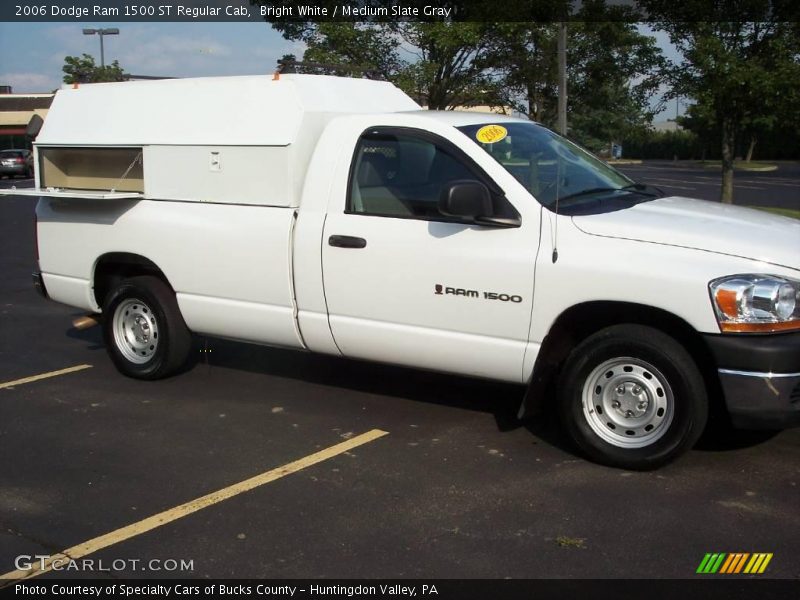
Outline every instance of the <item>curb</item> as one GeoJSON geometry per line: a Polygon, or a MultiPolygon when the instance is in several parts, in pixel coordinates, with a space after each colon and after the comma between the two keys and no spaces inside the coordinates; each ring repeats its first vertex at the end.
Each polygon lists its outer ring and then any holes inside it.
{"type": "MultiPolygon", "coordinates": [[[[778,165],[754,166],[750,166],[734,165],[734,171],[755,172],[769,172],[778,170],[778,165]]],[[[711,170],[721,170],[721,165],[704,165],[700,164],[701,168],[711,170]]]]}

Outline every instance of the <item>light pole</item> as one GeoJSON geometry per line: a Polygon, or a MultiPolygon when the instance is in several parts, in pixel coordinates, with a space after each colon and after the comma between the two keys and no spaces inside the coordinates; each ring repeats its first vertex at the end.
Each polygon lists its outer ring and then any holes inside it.
{"type": "Polygon", "coordinates": [[[559,26],[557,42],[558,66],[558,93],[557,116],[559,133],[563,136],[567,136],[567,35],[567,27],[566,22],[560,22],[559,26]]]}
{"type": "Polygon", "coordinates": [[[101,68],[105,67],[104,62],[104,48],[103,37],[106,35],[119,35],[119,28],[101,28],[97,29],[89,28],[83,28],[83,35],[92,35],[97,34],[100,38],[101,60],[101,68]]]}

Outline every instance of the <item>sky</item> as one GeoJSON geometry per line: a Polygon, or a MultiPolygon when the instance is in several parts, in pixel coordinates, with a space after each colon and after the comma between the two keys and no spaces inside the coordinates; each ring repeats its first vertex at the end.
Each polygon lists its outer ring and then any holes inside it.
{"type": "MultiPolygon", "coordinates": [[[[288,52],[302,57],[303,44],[286,40],[264,22],[166,23],[16,23],[0,22],[0,85],[11,85],[15,93],[49,92],[60,87],[63,74],[61,70],[66,55],[78,56],[84,53],[94,56],[99,65],[100,43],[98,35],[82,35],[82,28],[115,27],[120,28],[120,35],[104,37],[106,64],[117,59],[126,72],[137,75],[184,77],[263,74],[272,73],[279,58],[288,52]]],[[[664,34],[641,27],[642,33],[653,34],[668,57],[675,58],[675,51],[664,34]]],[[[675,104],[673,103],[654,120],[661,121],[675,117],[675,104]]]]}
{"type": "Polygon", "coordinates": [[[100,47],[99,35],[82,35],[82,28],[115,27],[120,28],[120,35],[104,37],[106,65],[116,59],[127,73],[139,75],[170,76],[180,77],[222,75],[243,75],[273,73],[278,58],[287,53],[302,55],[303,45],[285,40],[264,22],[218,23],[8,23],[0,23],[0,85],[12,85],[15,93],[48,92],[60,87],[63,74],[61,70],[66,55],[78,56],[84,53],[93,55],[99,65],[100,47]]]}

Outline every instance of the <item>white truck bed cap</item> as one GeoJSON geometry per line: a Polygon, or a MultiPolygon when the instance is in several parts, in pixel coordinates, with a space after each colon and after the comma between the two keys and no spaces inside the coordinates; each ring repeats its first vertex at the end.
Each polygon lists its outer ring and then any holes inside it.
{"type": "Polygon", "coordinates": [[[57,92],[44,125],[37,139],[37,145],[111,145],[115,146],[180,145],[283,146],[295,141],[305,113],[393,112],[420,109],[417,104],[390,82],[316,75],[285,74],[274,80],[273,75],[176,79],[67,86],[57,92]]]}

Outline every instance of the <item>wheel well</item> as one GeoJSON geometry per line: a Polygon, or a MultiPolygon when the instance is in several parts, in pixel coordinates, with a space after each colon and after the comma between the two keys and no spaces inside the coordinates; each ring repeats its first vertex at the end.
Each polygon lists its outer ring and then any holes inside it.
{"type": "Polygon", "coordinates": [[[606,327],[621,324],[633,324],[649,326],[658,329],[676,339],[691,355],[704,378],[712,408],[722,397],[715,365],[706,344],[696,330],[684,320],[668,311],[640,304],[620,302],[597,301],[580,304],[567,309],[559,316],[544,339],[534,368],[534,372],[520,412],[520,416],[535,414],[552,405],[544,399],[552,396],[560,368],[572,349],[588,336],[606,327]]]}
{"type": "Polygon", "coordinates": [[[106,254],[100,257],[96,263],[93,282],[94,296],[98,306],[102,307],[109,292],[123,280],[132,277],[144,275],[151,275],[161,278],[167,285],[171,285],[162,271],[150,260],[140,255],[129,253],[114,252],[106,254]]]}

